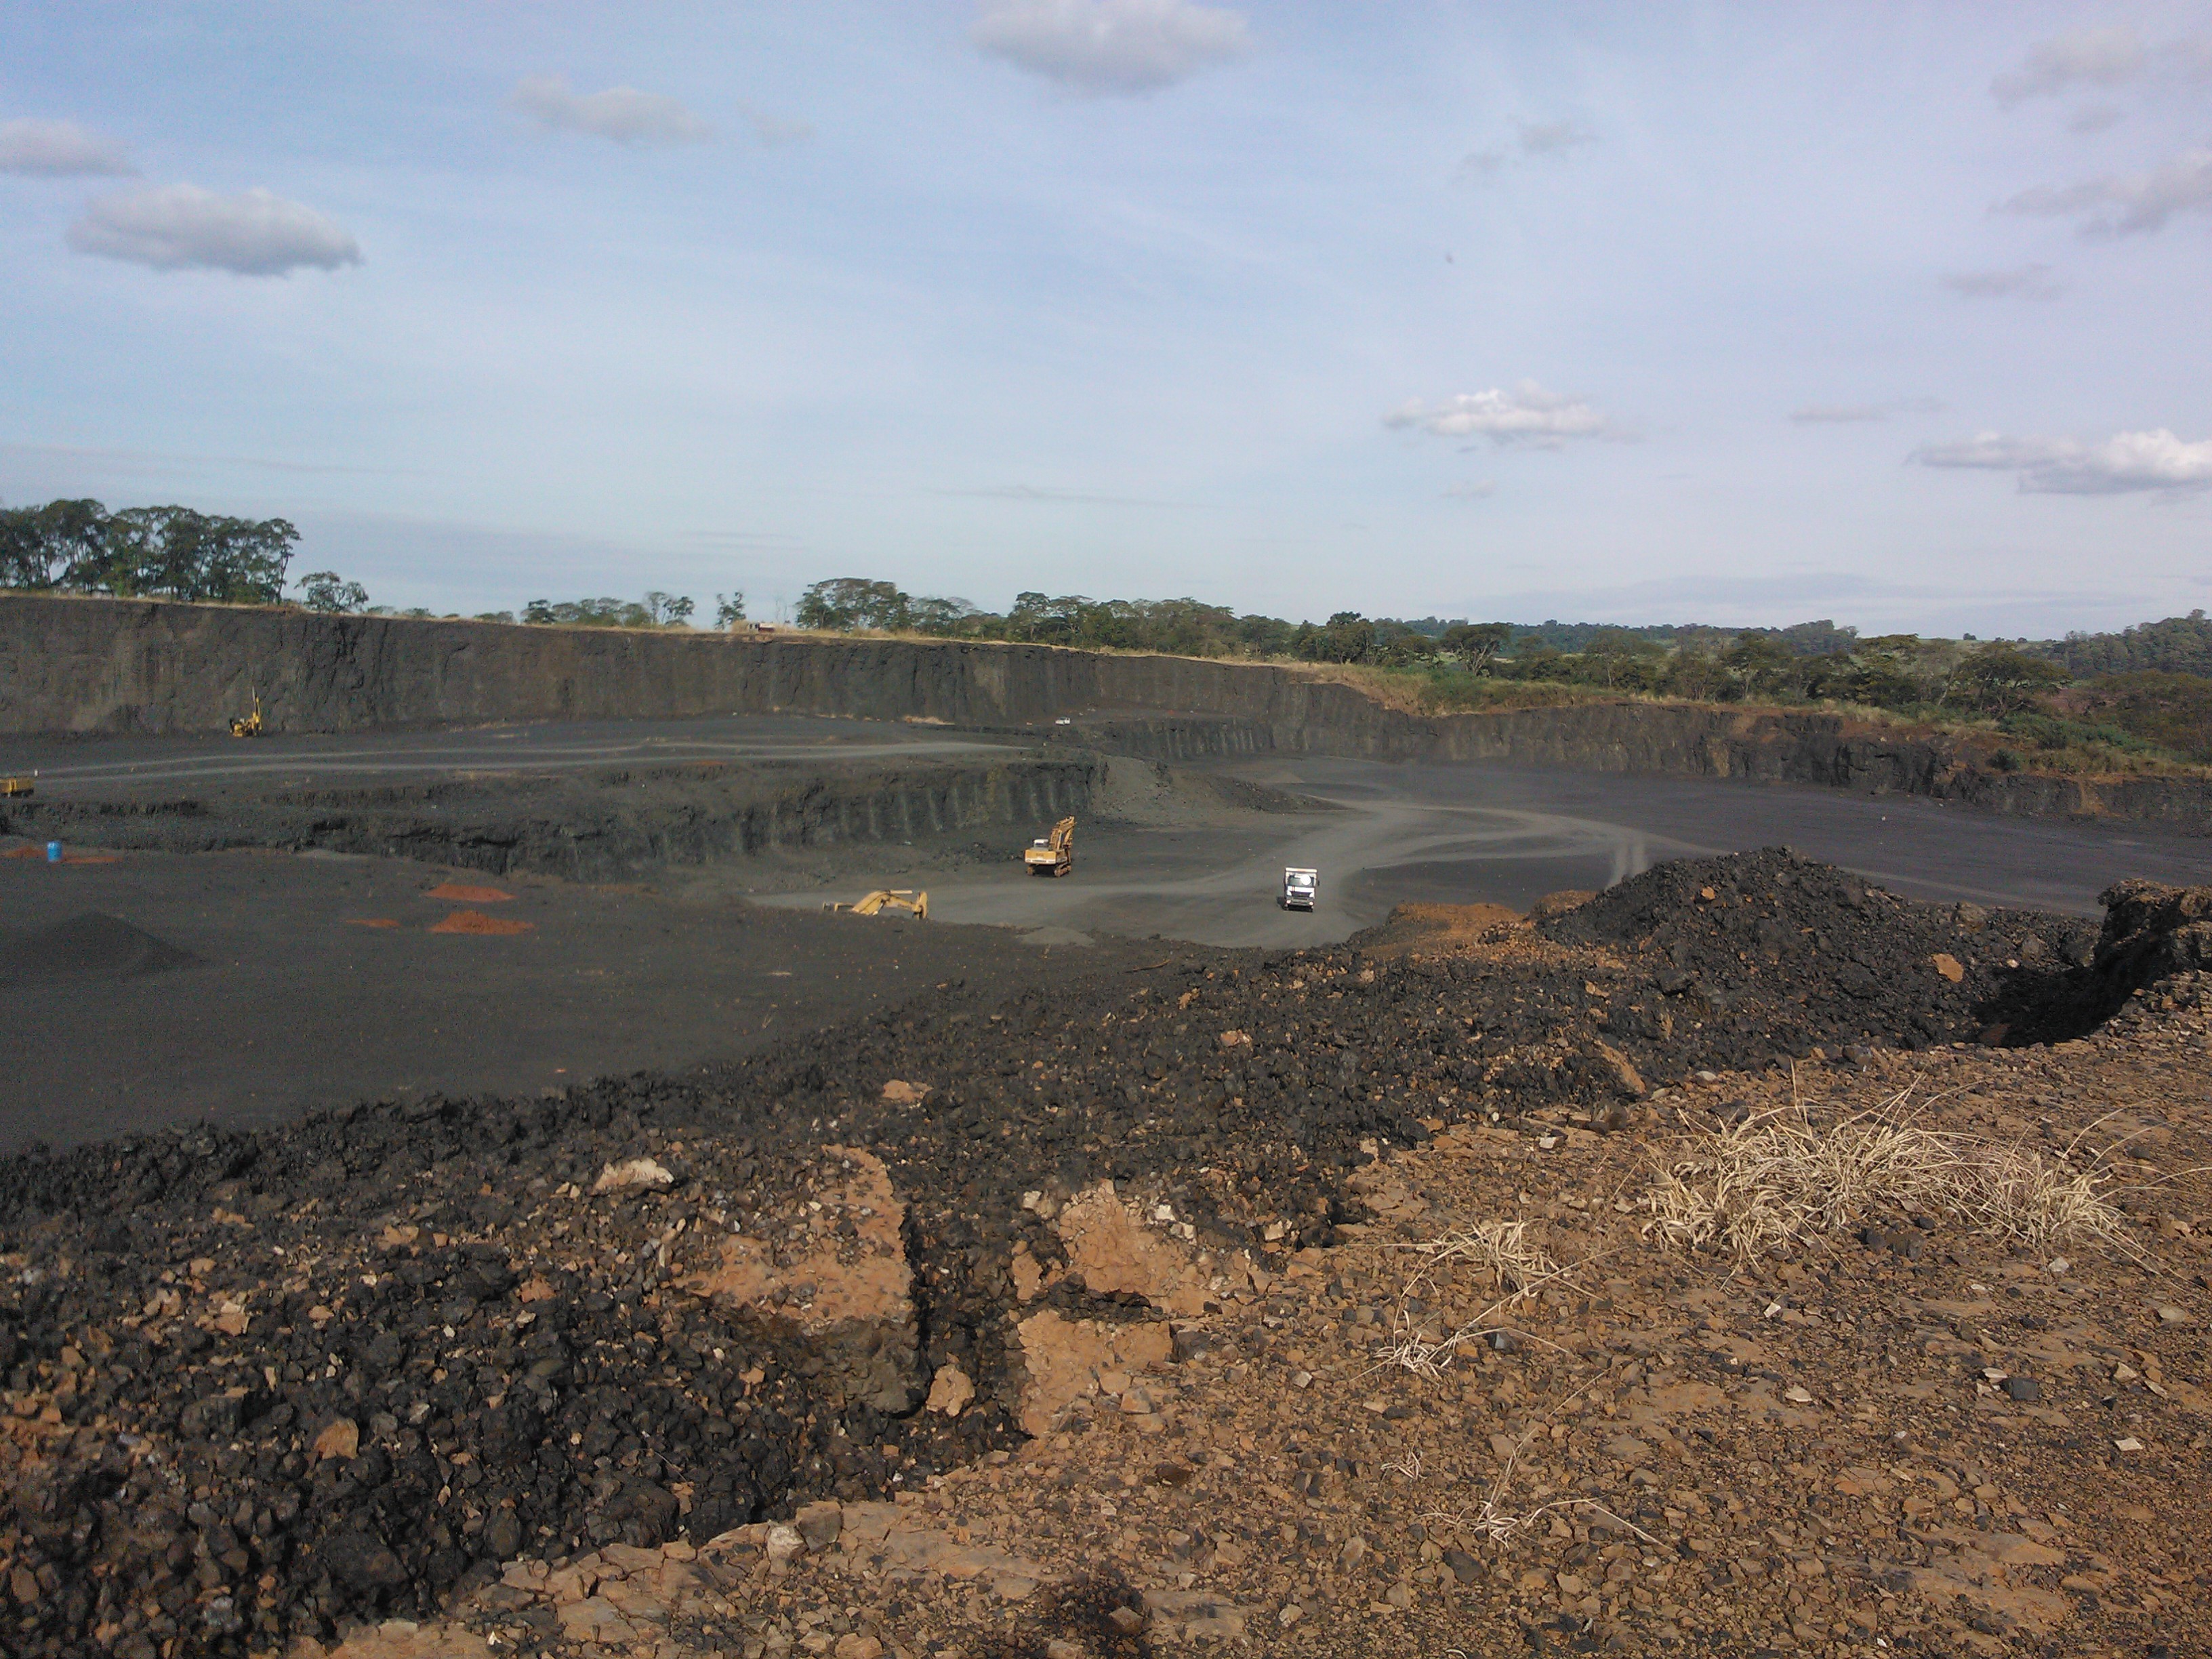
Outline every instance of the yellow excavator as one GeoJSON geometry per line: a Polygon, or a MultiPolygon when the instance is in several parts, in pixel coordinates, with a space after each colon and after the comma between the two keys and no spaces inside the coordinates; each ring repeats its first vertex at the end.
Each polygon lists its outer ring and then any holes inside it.
{"type": "Polygon", "coordinates": [[[256,687],[252,694],[252,706],[251,713],[242,717],[234,717],[229,723],[230,733],[235,738],[257,738],[264,733],[264,717],[256,687]]]}
{"type": "Polygon", "coordinates": [[[1072,816],[1062,819],[1054,826],[1048,836],[1036,839],[1023,853],[1024,863],[1033,875],[1057,877],[1070,874],[1073,866],[1073,846],[1076,819],[1072,816]]]}
{"type": "Polygon", "coordinates": [[[823,907],[830,912],[874,916],[888,909],[910,912],[919,920],[927,920],[928,897],[927,890],[917,892],[913,890],[878,890],[851,903],[833,902],[823,907]]]}
{"type": "Polygon", "coordinates": [[[35,794],[35,775],[0,777],[0,798],[11,797],[27,797],[35,794]]]}

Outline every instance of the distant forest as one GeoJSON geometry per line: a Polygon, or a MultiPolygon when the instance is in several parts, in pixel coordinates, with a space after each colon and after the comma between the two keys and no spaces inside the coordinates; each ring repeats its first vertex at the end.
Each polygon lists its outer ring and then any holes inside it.
{"type": "Polygon", "coordinates": [[[1547,683],[1700,701],[1850,704],[1924,718],[1991,720],[2022,745],[1998,750],[1999,764],[2027,765],[2028,752],[2084,746],[2212,763],[2212,623],[2203,611],[2112,634],[2074,633],[2063,641],[1956,641],[1902,634],[1867,636],[1826,618],[1784,627],[1730,629],[1696,624],[1642,626],[1425,618],[1401,621],[1340,611],[1322,623],[1289,621],[1183,600],[1106,600],[1024,592],[1004,614],[985,611],[960,599],[912,597],[889,581],[850,578],[821,581],[806,589],[794,615],[799,627],[830,631],[866,630],[1225,658],[1339,664],[1418,675],[1441,704],[1477,705],[1482,682],[1547,683]]]}
{"type": "MultiPolygon", "coordinates": [[[[1901,633],[1868,636],[1826,619],[1767,628],[1379,617],[1342,611],[1319,623],[1241,613],[1194,599],[1124,600],[1023,592],[1003,614],[951,598],[911,596],[890,580],[839,577],[806,587],[794,614],[798,627],[824,631],[873,631],[1255,660],[1288,660],[1359,667],[1411,677],[1437,706],[1479,706],[1499,683],[1547,684],[1701,701],[1856,705],[1919,717],[1992,720],[2021,745],[1998,750],[1999,763],[2025,764],[2029,752],[2084,746],[2212,763],[2212,624],[2203,610],[2113,633],[2073,633],[2060,640],[1947,640],[1901,633]]],[[[0,587],[249,604],[284,604],[288,584],[307,610],[381,614],[361,585],[324,569],[287,583],[298,531],[286,520],[241,520],[172,505],[111,511],[95,500],[67,500],[0,510],[0,587]]],[[[692,599],[655,590],[640,599],[533,599],[520,608],[522,623],[562,627],[689,628],[697,607],[692,599]]],[[[714,624],[726,629],[745,621],[744,595],[715,595],[714,624]]],[[[480,619],[513,623],[516,613],[497,611],[480,619]]]]}

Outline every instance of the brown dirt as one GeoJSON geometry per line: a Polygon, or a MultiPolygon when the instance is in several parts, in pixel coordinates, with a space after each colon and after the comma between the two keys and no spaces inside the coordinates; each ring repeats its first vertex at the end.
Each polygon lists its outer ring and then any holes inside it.
{"type": "Polygon", "coordinates": [[[510,902],[515,896],[507,891],[485,886],[461,884],[448,881],[427,890],[426,896],[463,904],[495,903],[510,902]]]}
{"type": "Polygon", "coordinates": [[[1596,1134],[1553,1108],[1538,1135],[1463,1123],[1354,1177],[1370,1215],[1335,1249],[1207,1255],[1098,1188],[1059,1212],[1071,1260],[1123,1286],[1128,1323],[1021,1313],[1030,1443],[879,1504],[824,1504],[691,1548],[610,1549],[569,1564],[519,1563],[458,1614],[453,1638],[552,1650],[691,1655],[1099,1658],[1241,1635],[1245,1652],[1341,1656],[1460,1652],[2133,1654],[2196,1651],[2212,1638],[2212,1555],[2197,1521],[2212,1429],[2204,1340],[2212,1290],[2212,1019],[2203,975],[2154,994],[2097,1036],[2044,1049],[1947,1048],[1752,1076],[1711,1073],[1650,1097],[1644,1134],[1596,1134]],[[1767,1110],[1869,1110],[1911,1089],[1923,1127],[2093,1158],[2124,1220],[2118,1248],[2061,1240],[2026,1250],[1937,1217],[1854,1218],[1790,1260],[1681,1254],[1657,1243],[1643,1200],[1658,1168],[1711,1126],[1767,1110]],[[1528,1290],[1420,1249],[1487,1223],[1518,1220],[1561,1271],[1528,1290]],[[1170,1317],[1159,1304],[1195,1285],[1198,1310],[1170,1317]]]}
{"type": "Polygon", "coordinates": [[[477,910],[465,908],[454,911],[427,930],[434,933],[489,936],[513,936],[532,932],[537,925],[533,922],[516,918],[496,918],[477,910]]]}
{"type": "Polygon", "coordinates": [[[1517,913],[1504,906],[1487,903],[1462,904],[1412,902],[1395,905],[1380,929],[1368,934],[1368,953],[1379,960],[1393,960],[1409,954],[1431,954],[1476,945],[1492,929],[1521,920],[1517,913]]]}

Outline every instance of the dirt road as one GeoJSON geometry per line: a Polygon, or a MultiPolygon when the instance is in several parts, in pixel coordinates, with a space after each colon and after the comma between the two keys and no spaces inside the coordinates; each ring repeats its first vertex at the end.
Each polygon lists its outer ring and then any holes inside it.
{"type": "Polygon", "coordinates": [[[1669,859],[1785,844],[1915,896],[2096,915],[2096,894],[2129,875],[2190,884],[2212,878],[2212,842],[2127,826],[2033,823],[1981,815],[1913,798],[1872,799],[1806,787],[1290,757],[1193,769],[1318,799],[1336,810],[1300,815],[1255,813],[1196,825],[1085,825],[1073,878],[1020,881],[992,868],[932,883],[933,915],[1021,927],[1065,943],[1073,934],[1155,934],[1218,945],[1300,946],[1340,940],[1407,902],[1495,902],[1522,910],[1540,896],[1565,889],[1597,890],[1669,859]],[[1322,902],[1312,914],[1284,912],[1272,902],[1284,866],[1315,866],[1323,872],[1322,902]]]}

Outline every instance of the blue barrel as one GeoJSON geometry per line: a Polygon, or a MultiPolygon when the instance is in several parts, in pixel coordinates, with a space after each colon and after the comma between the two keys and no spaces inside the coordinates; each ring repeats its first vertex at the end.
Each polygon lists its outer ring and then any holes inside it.
{"type": "Polygon", "coordinates": [[[60,863],[63,860],[63,843],[58,841],[52,841],[47,843],[46,852],[46,859],[49,863],[60,863]]]}

